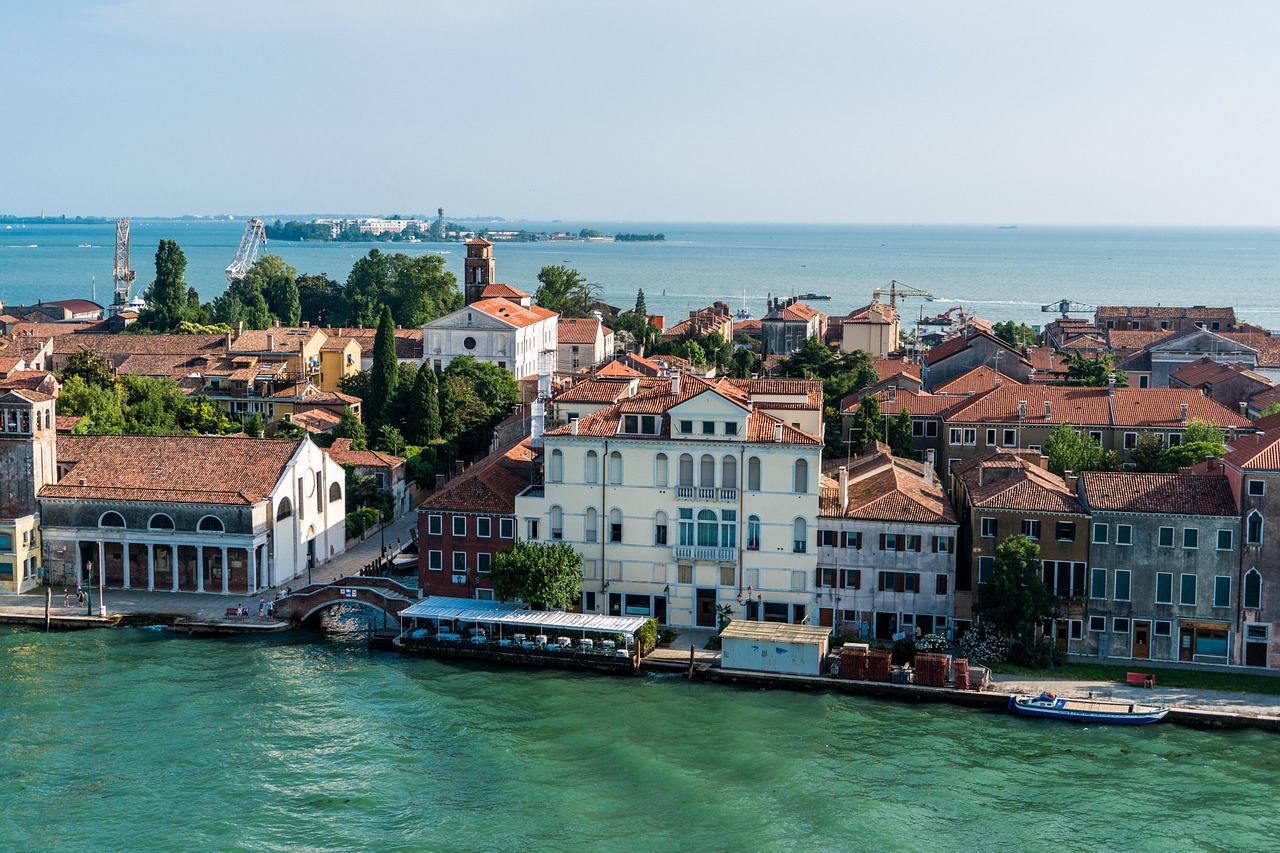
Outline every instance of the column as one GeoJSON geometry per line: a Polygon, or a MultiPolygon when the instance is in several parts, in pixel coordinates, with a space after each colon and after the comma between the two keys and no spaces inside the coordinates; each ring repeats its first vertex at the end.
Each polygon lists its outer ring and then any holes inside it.
{"type": "Polygon", "coordinates": [[[229,593],[229,575],[228,552],[228,548],[224,546],[221,550],[222,589],[224,595],[229,593]]]}
{"type": "Polygon", "coordinates": [[[172,591],[175,592],[179,591],[178,556],[178,546],[174,544],[170,546],[171,552],[171,571],[172,591]]]}
{"type": "Polygon", "coordinates": [[[197,591],[201,593],[205,592],[204,583],[204,547],[202,544],[197,546],[197,559],[196,563],[197,571],[197,591]]]}
{"type": "Polygon", "coordinates": [[[155,564],[154,555],[155,543],[146,543],[147,553],[147,566],[148,576],[147,587],[148,591],[154,591],[155,587],[155,564]]]}
{"type": "Polygon", "coordinates": [[[257,589],[257,563],[256,559],[257,551],[257,545],[254,543],[250,543],[250,547],[246,548],[247,570],[247,588],[250,595],[256,594],[257,589]]]}
{"type": "Polygon", "coordinates": [[[126,541],[121,543],[122,575],[122,586],[125,590],[130,588],[130,573],[129,552],[130,544],[126,541]]]}

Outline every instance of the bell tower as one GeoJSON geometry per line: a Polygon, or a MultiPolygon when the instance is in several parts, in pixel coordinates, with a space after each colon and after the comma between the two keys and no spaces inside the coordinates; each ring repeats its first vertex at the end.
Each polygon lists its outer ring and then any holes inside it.
{"type": "Polygon", "coordinates": [[[41,488],[56,481],[56,431],[54,425],[54,398],[44,393],[22,390],[14,390],[0,395],[0,518],[18,518],[34,514],[38,508],[36,497],[41,488]]]}
{"type": "Polygon", "coordinates": [[[466,242],[467,253],[464,270],[464,295],[466,305],[482,299],[481,295],[486,287],[495,282],[495,264],[492,252],[493,243],[478,237],[466,242]]]}

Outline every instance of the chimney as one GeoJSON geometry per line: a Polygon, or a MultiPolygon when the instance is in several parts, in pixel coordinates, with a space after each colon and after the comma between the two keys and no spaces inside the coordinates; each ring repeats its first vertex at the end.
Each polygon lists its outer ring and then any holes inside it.
{"type": "Polygon", "coordinates": [[[80,478],[79,483],[80,486],[83,487],[87,486],[87,479],[85,478],[80,478]]]}
{"type": "Polygon", "coordinates": [[[445,479],[445,473],[437,473],[435,476],[435,490],[438,491],[443,487],[445,479]]]}
{"type": "Polygon", "coordinates": [[[1182,403],[1180,406],[1180,423],[1187,423],[1188,411],[1189,407],[1187,403],[1182,403]]]}
{"type": "Polygon", "coordinates": [[[570,421],[571,435],[576,436],[579,434],[579,418],[574,417],[570,421]]]}
{"type": "Polygon", "coordinates": [[[233,332],[226,332],[226,346],[229,350],[234,340],[233,332]]]}
{"type": "Polygon", "coordinates": [[[896,386],[889,386],[887,390],[888,392],[887,403],[894,403],[896,399],[896,386]]]}
{"type": "Polygon", "coordinates": [[[934,481],[935,467],[935,450],[931,448],[926,450],[924,473],[924,481],[927,486],[932,486],[934,481]]]}
{"type": "Polygon", "coordinates": [[[1027,401],[1023,400],[1018,402],[1019,421],[1025,421],[1026,417],[1027,401]]]}
{"type": "Polygon", "coordinates": [[[308,321],[302,321],[301,324],[301,328],[305,329],[309,329],[310,327],[310,322],[308,321]]]}
{"type": "Polygon", "coordinates": [[[455,460],[455,475],[460,475],[464,470],[464,460],[455,460]]]}
{"type": "Polygon", "coordinates": [[[1240,401],[1238,404],[1239,410],[1242,417],[1247,417],[1247,405],[1248,405],[1246,401],[1240,401]]]}
{"type": "Polygon", "coordinates": [[[237,320],[234,325],[234,332],[236,340],[243,332],[244,328],[244,324],[242,320],[237,320]]]}
{"type": "Polygon", "coordinates": [[[1047,422],[1051,420],[1051,401],[1047,400],[1045,402],[1045,407],[1044,420],[1047,422]]]}
{"type": "Polygon", "coordinates": [[[782,441],[783,425],[779,423],[775,424],[774,439],[775,443],[782,441]]]}
{"type": "Polygon", "coordinates": [[[270,333],[267,336],[267,349],[270,353],[274,351],[274,342],[275,338],[274,334],[270,333]]]}
{"type": "Polygon", "coordinates": [[[1108,373],[1108,396],[1114,396],[1116,385],[1116,376],[1114,372],[1108,373]]]}
{"type": "Polygon", "coordinates": [[[994,377],[993,386],[995,388],[1001,387],[1002,381],[1000,375],[996,374],[994,377]]]}
{"type": "Polygon", "coordinates": [[[1063,479],[1068,489],[1074,493],[1075,492],[1078,478],[1074,474],[1072,470],[1066,469],[1063,473],[1063,479]]]}
{"type": "Polygon", "coordinates": [[[671,376],[671,392],[672,396],[678,396],[680,393],[680,377],[678,372],[671,376]]]}
{"type": "Polygon", "coordinates": [[[842,511],[847,511],[848,507],[848,490],[849,480],[847,467],[840,465],[838,478],[842,511]]]}

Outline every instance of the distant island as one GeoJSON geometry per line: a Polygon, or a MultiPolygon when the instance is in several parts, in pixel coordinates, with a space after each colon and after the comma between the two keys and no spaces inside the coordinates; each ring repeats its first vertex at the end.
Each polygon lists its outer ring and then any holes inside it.
{"type": "Polygon", "coordinates": [[[470,227],[441,219],[393,217],[384,218],[323,218],[308,220],[275,221],[265,226],[266,237],[270,240],[302,242],[458,242],[478,237],[495,242],[589,241],[596,242],[656,242],[665,240],[665,234],[645,234],[623,233],[612,235],[593,229],[583,228],[576,234],[568,232],[541,232],[470,227]]]}

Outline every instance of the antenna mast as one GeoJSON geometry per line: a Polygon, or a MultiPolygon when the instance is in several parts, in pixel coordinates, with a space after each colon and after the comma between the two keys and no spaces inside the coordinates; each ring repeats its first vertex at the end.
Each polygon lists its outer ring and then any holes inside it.
{"type": "Polygon", "coordinates": [[[114,295],[110,313],[117,314],[127,309],[132,286],[136,278],[136,272],[130,268],[130,224],[128,219],[117,219],[116,224],[114,278],[114,295]]]}
{"type": "Polygon", "coordinates": [[[263,220],[256,218],[251,218],[246,225],[239,247],[231,265],[226,268],[226,274],[229,282],[244,279],[248,270],[257,259],[260,249],[265,247],[267,242],[263,220]]]}

